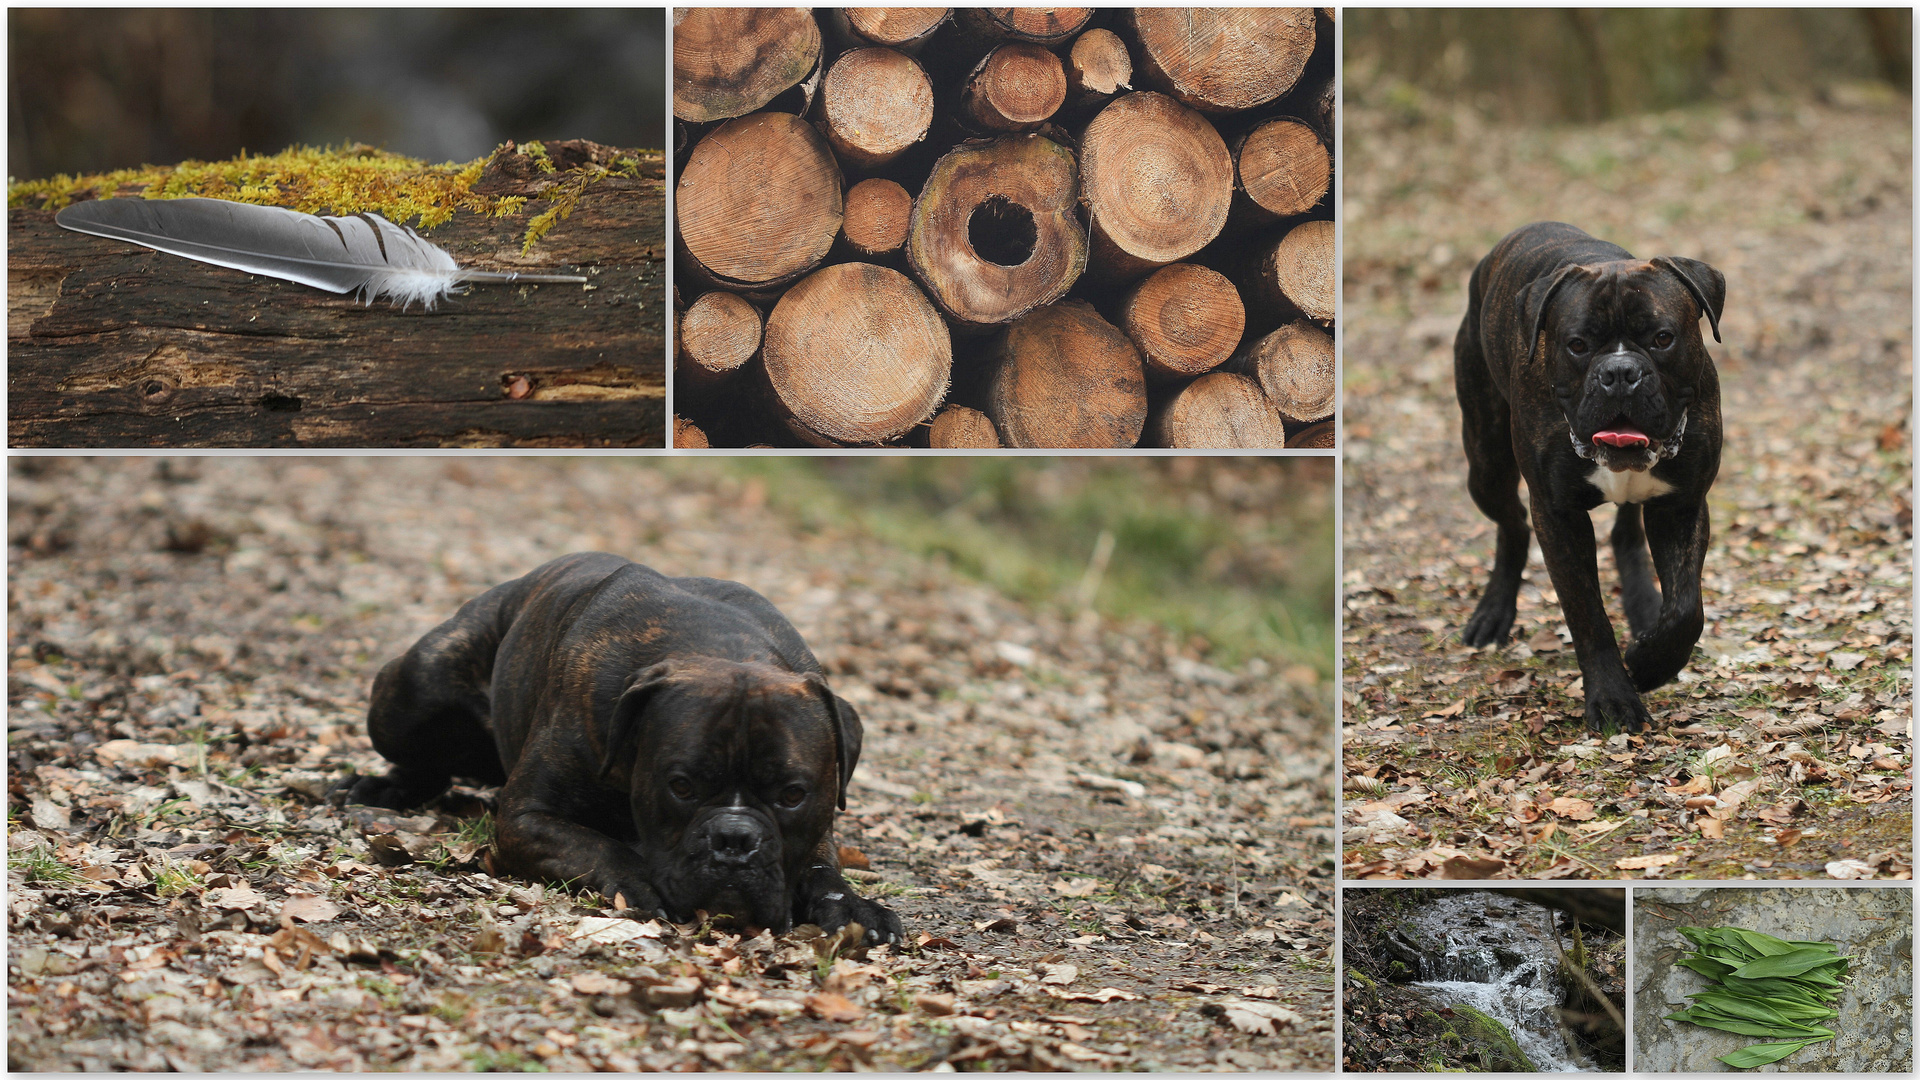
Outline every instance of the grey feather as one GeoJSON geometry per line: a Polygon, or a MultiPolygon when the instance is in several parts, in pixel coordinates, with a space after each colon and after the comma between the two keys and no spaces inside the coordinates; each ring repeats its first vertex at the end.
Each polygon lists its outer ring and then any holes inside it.
{"type": "Polygon", "coordinates": [[[336,293],[358,293],[368,302],[388,295],[403,308],[417,300],[430,310],[441,297],[462,292],[466,283],[585,283],[585,276],[543,275],[462,270],[445,250],[371,212],[342,217],[312,215],[281,208],[205,198],[165,199],[115,198],[72,204],[57,213],[56,224],[77,232],[130,242],[182,257],[287,280],[336,293]]]}

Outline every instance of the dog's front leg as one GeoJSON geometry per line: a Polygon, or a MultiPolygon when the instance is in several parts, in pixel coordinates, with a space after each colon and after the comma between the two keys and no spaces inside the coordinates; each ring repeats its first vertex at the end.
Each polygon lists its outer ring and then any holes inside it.
{"type": "Polygon", "coordinates": [[[496,848],[502,870],[530,879],[558,882],[574,889],[592,890],[610,899],[621,895],[627,907],[645,916],[665,915],[663,901],[650,880],[644,861],[626,844],[575,820],[591,797],[574,785],[561,790],[539,771],[528,767],[529,753],[523,753],[521,762],[500,792],[496,824],[496,848]]]}
{"type": "Polygon", "coordinates": [[[1689,661],[1705,624],[1700,580],[1711,534],[1709,509],[1704,501],[1663,505],[1656,501],[1644,507],[1645,526],[1654,564],[1661,583],[1662,602],[1658,619],[1643,636],[1637,632],[1624,660],[1638,689],[1647,692],[1673,679],[1689,661]]]}
{"type": "MultiPolygon", "coordinates": [[[[1587,724],[1594,732],[1611,733],[1623,727],[1632,733],[1652,720],[1629,677],[1599,589],[1593,525],[1587,511],[1556,508],[1537,496],[1532,501],[1534,527],[1582,669],[1587,724]]],[[[1530,483],[1529,490],[1540,490],[1530,483]]]]}

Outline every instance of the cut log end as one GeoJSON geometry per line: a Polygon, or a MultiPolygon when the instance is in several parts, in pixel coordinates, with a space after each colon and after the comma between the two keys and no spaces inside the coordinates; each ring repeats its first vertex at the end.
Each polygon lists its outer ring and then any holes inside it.
{"type": "Polygon", "coordinates": [[[879,45],[895,47],[911,43],[933,31],[947,16],[949,8],[846,8],[845,14],[853,29],[865,39],[879,45]]]}
{"type": "Polygon", "coordinates": [[[1232,200],[1233,164],[1228,148],[1212,125],[1196,112],[1161,94],[1140,91],[1115,99],[1086,127],[1081,146],[1084,196],[1093,218],[1097,268],[1107,276],[1130,277],[1188,257],[1214,239],[1225,224],[1232,200]]]}
{"type": "Polygon", "coordinates": [[[1311,319],[1327,323],[1335,318],[1337,304],[1337,284],[1334,271],[1336,252],[1334,221],[1311,220],[1294,227],[1262,261],[1262,274],[1266,287],[1311,319]]]}
{"type": "Polygon", "coordinates": [[[1214,372],[1194,381],[1172,398],[1154,418],[1153,433],[1158,446],[1179,449],[1239,449],[1284,448],[1287,439],[1282,419],[1253,380],[1233,373],[1214,372]]]}
{"type": "Polygon", "coordinates": [[[929,447],[939,449],[997,449],[1003,447],[991,420],[985,413],[965,406],[949,405],[932,422],[929,433],[929,447]]]}
{"type": "Polygon", "coordinates": [[[1307,213],[1320,203],[1330,187],[1331,159],[1327,149],[1310,125],[1285,117],[1264,121],[1247,134],[1236,155],[1239,186],[1254,203],[1275,216],[1286,217],[1307,213]]]}
{"type": "Polygon", "coordinates": [[[846,197],[844,234],[849,245],[861,254],[878,255],[896,251],[904,245],[908,236],[913,200],[902,186],[889,179],[872,178],[853,185],[846,197]]]}
{"type": "Polygon", "coordinates": [[[676,219],[685,252],[719,282],[751,288],[769,286],[794,279],[823,260],[843,222],[841,171],[824,141],[807,122],[791,114],[768,112],[726,122],[696,145],[677,186],[676,219]]]}
{"type": "Polygon", "coordinates": [[[1336,425],[1333,421],[1327,420],[1310,425],[1295,432],[1286,443],[1288,449],[1334,449],[1337,445],[1336,425]]]}
{"type": "Polygon", "coordinates": [[[674,425],[672,444],[674,448],[705,449],[711,447],[708,438],[703,430],[691,421],[677,414],[673,417],[674,425]]]}
{"type": "Polygon", "coordinates": [[[802,82],[818,64],[823,43],[819,27],[808,9],[780,8],[681,8],[674,11],[674,116],[685,121],[703,123],[743,116],[762,107],[782,92],[802,82]]]}
{"type": "Polygon", "coordinates": [[[692,379],[718,379],[739,370],[759,350],[762,330],[761,314],[747,301],[731,293],[716,291],[701,295],[681,316],[677,344],[677,372],[692,379]]]}
{"type": "Polygon", "coordinates": [[[1122,309],[1122,326],[1145,356],[1149,373],[1159,378],[1188,377],[1202,374],[1230,358],[1245,329],[1246,312],[1234,284],[1213,269],[1181,262],[1161,269],[1144,280],[1129,295],[1122,309]]]}
{"type": "Polygon", "coordinates": [[[1073,43],[1065,69],[1070,91],[1076,94],[1095,95],[1111,95],[1130,86],[1132,78],[1132,64],[1125,45],[1119,37],[1110,31],[1097,28],[1082,33],[1073,43]]]}
{"type": "Polygon", "coordinates": [[[1046,44],[1064,42],[1080,30],[1092,16],[1094,9],[1062,8],[1011,8],[962,9],[957,14],[972,32],[990,37],[1046,44]]]}
{"type": "Polygon", "coordinates": [[[1210,112],[1230,112],[1252,108],[1277,99],[1293,88],[1315,48],[1315,11],[1311,8],[1138,8],[1130,15],[1148,79],[1186,104],[1210,112]]]}
{"type": "Polygon", "coordinates": [[[1058,56],[1042,46],[1015,41],[995,49],[971,76],[963,96],[963,109],[970,124],[987,131],[1030,131],[1054,115],[1065,101],[1068,83],[1058,56]]]}
{"type": "Polygon", "coordinates": [[[1254,377],[1273,406],[1287,419],[1295,423],[1313,423],[1333,416],[1336,396],[1335,348],[1332,336],[1302,320],[1283,327],[1253,343],[1243,356],[1245,363],[1236,365],[1242,373],[1254,377]]]}
{"type": "Polygon", "coordinates": [[[801,280],[782,297],[767,320],[762,356],[770,387],[797,433],[811,433],[838,444],[876,444],[897,438],[931,415],[948,390],[952,358],[951,343],[945,323],[917,287],[898,271],[866,263],[847,263],[827,267],[801,280]]]}
{"type": "Polygon", "coordinates": [[[925,136],[933,117],[934,94],[925,72],[915,60],[893,49],[876,47],[851,50],[835,61],[823,81],[819,96],[821,118],[829,143],[852,168],[873,169],[892,160],[925,136]]]}
{"type": "Polygon", "coordinates": [[[1006,445],[1013,448],[1122,448],[1136,445],[1144,428],[1148,407],[1142,359],[1131,341],[1083,301],[1071,300],[1037,310],[1011,325],[996,340],[988,357],[991,371],[987,410],[1006,445]]]}
{"type": "Polygon", "coordinates": [[[966,144],[939,159],[915,201],[907,250],[910,265],[941,309],[964,323],[990,325],[1008,322],[1065,294],[1086,267],[1087,236],[1075,212],[1079,176],[1070,150],[1038,136],[1007,136],[985,144],[966,144]]]}

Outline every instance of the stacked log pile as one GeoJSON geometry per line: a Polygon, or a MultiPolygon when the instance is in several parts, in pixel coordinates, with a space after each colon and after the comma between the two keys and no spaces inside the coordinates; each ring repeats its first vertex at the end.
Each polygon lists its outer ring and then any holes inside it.
{"type": "Polygon", "coordinates": [[[674,13],[676,445],[1257,448],[1331,445],[1335,404],[1332,9],[687,9],[674,13]]]}

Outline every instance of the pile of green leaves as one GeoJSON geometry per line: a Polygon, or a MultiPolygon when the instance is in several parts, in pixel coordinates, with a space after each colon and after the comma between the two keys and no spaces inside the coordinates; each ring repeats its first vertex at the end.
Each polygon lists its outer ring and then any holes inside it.
{"type": "Polygon", "coordinates": [[[1692,1005],[1665,1018],[1778,1041],[1755,1044],[1717,1059],[1734,1068],[1750,1068],[1784,1059],[1809,1044],[1835,1037],[1835,1032],[1817,1023],[1838,1017],[1834,1004],[1850,959],[1828,943],[1783,940],[1763,933],[1738,929],[1681,927],[1679,932],[1694,944],[1696,951],[1675,962],[1706,977],[1713,984],[1706,990],[1690,995],[1692,1005]]]}

